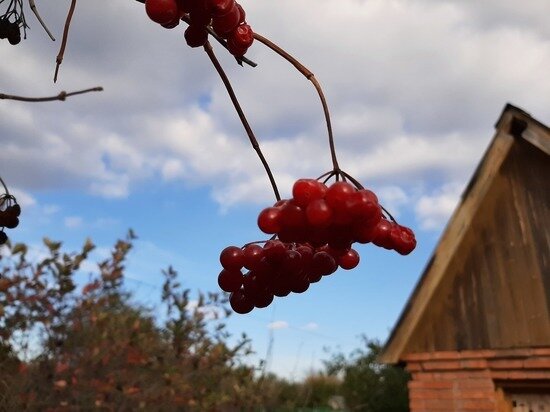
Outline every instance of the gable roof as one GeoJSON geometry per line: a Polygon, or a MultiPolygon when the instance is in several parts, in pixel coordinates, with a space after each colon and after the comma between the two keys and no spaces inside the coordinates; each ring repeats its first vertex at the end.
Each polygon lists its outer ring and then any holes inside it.
{"type": "Polygon", "coordinates": [[[496,130],[494,137],[472,177],[463,194],[461,200],[444,231],[434,252],[391,333],[379,358],[382,363],[399,363],[402,359],[403,353],[417,326],[435,298],[436,291],[444,278],[452,258],[457,250],[472,219],[484,198],[501,166],[508,155],[516,139],[522,139],[528,142],[533,146],[550,156],[550,128],[533,118],[527,113],[511,104],[507,104],[495,126],[496,130]]]}

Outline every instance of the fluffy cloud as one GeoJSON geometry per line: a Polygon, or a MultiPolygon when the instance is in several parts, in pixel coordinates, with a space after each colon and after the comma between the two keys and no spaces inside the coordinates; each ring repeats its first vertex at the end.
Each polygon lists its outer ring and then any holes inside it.
{"type": "Polygon", "coordinates": [[[285,329],[289,328],[289,326],[288,322],[279,320],[280,321],[275,321],[268,324],[268,329],[274,330],[285,329]]]}
{"type": "Polygon", "coordinates": [[[447,222],[458,203],[464,187],[462,183],[453,182],[445,185],[432,193],[421,196],[416,203],[415,210],[421,224],[421,227],[425,229],[439,229],[447,222]]]}
{"type": "MultiPolygon", "coordinates": [[[[252,27],[276,41],[312,69],[325,89],[331,111],[341,166],[370,187],[383,189],[380,198],[396,209],[417,198],[416,214],[427,229],[439,226],[449,211],[453,196],[452,182],[466,182],[492,136],[492,126],[504,104],[510,100],[548,123],[550,102],[550,32],[544,17],[549,10],[545,0],[532,0],[528,4],[491,0],[486,2],[415,0],[378,0],[278,1],[275,14],[273,3],[242,0],[252,27]]],[[[203,51],[185,46],[181,27],[167,31],[148,21],[140,4],[131,0],[98,4],[89,1],[78,5],[58,85],[52,86],[51,80],[58,43],[51,43],[33,20],[29,39],[17,47],[1,46],[0,91],[28,95],[47,95],[102,84],[105,92],[37,105],[0,101],[0,161],[2,177],[25,192],[66,188],[84,190],[103,197],[126,197],[137,185],[150,184],[152,180],[170,181],[179,180],[210,187],[213,199],[226,207],[245,202],[267,202],[272,196],[268,181],[221,84],[203,51]]],[[[311,84],[288,64],[257,42],[250,50],[249,57],[259,63],[258,68],[240,67],[220,47],[216,49],[284,194],[296,177],[320,175],[331,167],[323,116],[317,95],[311,84]]],[[[66,10],[57,4],[42,8],[45,20],[59,36],[66,10]]]]}

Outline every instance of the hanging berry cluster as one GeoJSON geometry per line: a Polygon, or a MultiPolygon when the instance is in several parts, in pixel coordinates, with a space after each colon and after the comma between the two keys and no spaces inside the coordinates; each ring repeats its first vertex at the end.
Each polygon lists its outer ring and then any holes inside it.
{"type": "Polygon", "coordinates": [[[6,243],[8,239],[7,234],[3,231],[7,228],[12,229],[16,228],[19,224],[19,217],[21,213],[21,209],[14,196],[8,193],[6,193],[0,196],[0,246],[6,243]]]}
{"type": "Polygon", "coordinates": [[[263,308],[272,303],[274,296],[285,297],[291,292],[302,293],[308,289],[310,284],[319,282],[322,278],[335,272],[339,267],[346,270],[354,269],[360,262],[359,253],[351,247],[355,242],[363,244],[372,242],[376,246],[394,250],[403,255],[410,254],[417,244],[412,230],[398,224],[391,216],[385,217],[383,208],[378,202],[377,196],[371,191],[344,181],[337,181],[327,187],[324,183],[314,179],[299,179],[293,184],[292,198],[278,201],[272,206],[261,211],[258,217],[258,226],[264,233],[275,235],[277,239],[267,240],[262,248],[256,241],[241,248],[230,246],[221,251],[220,259],[223,269],[217,278],[220,289],[231,293],[230,303],[234,311],[242,314],[250,312],[254,307],[263,308]]]}
{"type": "Polygon", "coordinates": [[[10,44],[15,45],[19,44],[21,40],[21,27],[25,33],[26,25],[23,10],[22,0],[0,0],[0,8],[3,3],[9,3],[7,9],[0,17],[0,39],[7,39],[10,44]]]}
{"type": "Polygon", "coordinates": [[[219,37],[227,40],[228,50],[235,56],[240,57],[244,55],[254,40],[252,28],[246,23],[246,17],[244,9],[234,0],[145,0],[145,6],[146,12],[150,19],[164,27],[170,29],[178,26],[182,18],[190,24],[183,34],[189,47],[200,47],[205,45],[207,41],[209,28],[219,37]]]}
{"type": "Polygon", "coordinates": [[[231,294],[229,300],[234,311],[243,314],[270,305],[275,296],[284,297],[291,292],[303,294],[312,284],[333,273],[339,268],[350,270],[359,264],[360,254],[352,247],[354,243],[369,243],[407,255],[416,247],[416,240],[412,230],[398,224],[388,211],[379,204],[377,196],[340,168],[337,159],[328,106],[320,85],[311,72],[290,54],[266,38],[252,31],[246,23],[243,8],[233,0],[137,0],[145,2],[147,15],[154,21],[167,28],[174,28],[182,20],[190,25],[185,32],[186,41],[190,47],[203,46],[222,80],[253,147],[260,159],[271,183],[277,201],[273,206],[263,209],[258,217],[258,226],[265,233],[273,236],[269,240],[249,243],[242,247],[230,246],[221,251],[220,260],[223,268],[217,279],[221,289],[231,294]],[[231,52],[237,58],[242,57],[255,39],[271,49],[290,63],[314,85],[320,97],[326,121],[333,169],[317,179],[300,179],[294,183],[291,199],[281,199],[274,177],[226,75],[208,41],[209,34],[214,35],[231,52]],[[329,187],[326,183],[332,178],[336,179],[329,187]]]}

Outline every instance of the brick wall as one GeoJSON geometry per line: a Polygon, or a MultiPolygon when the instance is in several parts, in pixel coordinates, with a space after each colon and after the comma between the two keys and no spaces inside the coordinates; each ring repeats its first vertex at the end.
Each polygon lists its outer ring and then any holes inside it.
{"type": "Polygon", "coordinates": [[[499,403],[499,388],[515,382],[544,381],[550,382],[550,348],[499,350],[489,350],[450,352],[415,353],[405,356],[406,367],[413,379],[409,382],[409,399],[411,412],[434,411],[445,412],[489,412],[501,412],[503,403],[499,403]]]}

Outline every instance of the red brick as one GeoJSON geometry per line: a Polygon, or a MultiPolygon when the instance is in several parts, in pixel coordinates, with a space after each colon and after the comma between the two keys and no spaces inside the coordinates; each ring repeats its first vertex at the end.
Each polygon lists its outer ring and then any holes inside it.
{"type": "Polygon", "coordinates": [[[458,402],[459,410],[470,410],[479,411],[492,410],[492,411],[496,410],[496,403],[494,399],[492,400],[462,400],[458,402]]]}
{"type": "Polygon", "coordinates": [[[523,369],[523,365],[524,361],[520,359],[495,359],[489,361],[489,367],[492,369],[523,369]]]}
{"type": "Polygon", "coordinates": [[[482,378],[480,379],[464,379],[456,382],[455,384],[458,389],[468,389],[472,388],[479,389],[487,389],[494,390],[495,386],[493,380],[488,378],[482,378]]]}
{"type": "Polygon", "coordinates": [[[548,348],[534,348],[530,350],[532,350],[532,354],[536,356],[550,356],[550,347],[548,348]]]}
{"type": "Polygon", "coordinates": [[[493,350],[465,350],[467,351],[462,351],[460,352],[462,360],[463,359],[469,359],[490,358],[495,357],[497,353],[497,351],[493,350]]]}
{"type": "Polygon", "coordinates": [[[454,383],[449,381],[418,381],[412,380],[414,381],[410,381],[408,385],[410,389],[451,389],[454,387],[454,383]]]}
{"type": "Polygon", "coordinates": [[[426,361],[422,363],[424,370],[460,370],[461,366],[459,361],[426,361]]]}
{"type": "Polygon", "coordinates": [[[484,359],[480,359],[472,360],[474,359],[470,359],[468,360],[463,360],[460,362],[462,369],[482,369],[487,368],[487,361],[484,359]]]}
{"type": "Polygon", "coordinates": [[[424,411],[426,410],[426,406],[424,400],[409,399],[409,408],[410,408],[412,412],[417,412],[424,411]]]}
{"type": "Polygon", "coordinates": [[[461,370],[455,370],[435,372],[433,374],[433,380],[450,380],[457,381],[475,379],[491,378],[491,372],[487,369],[481,369],[479,370],[467,370],[469,371],[461,370]]]}
{"type": "Polygon", "coordinates": [[[420,362],[411,362],[406,364],[406,370],[409,372],[416,372],[421,371],[423,370],[420,362]]]}
{"type": "Polygon", "coordinates": [[[498,350],[496,353],[495,357],[498,358],[522,358],[529,357],[533,354],[531,349],[508,349],[506,350],[498,350]]]}
{"type": "Polygon", "coordinates": [[[523,367],[527,369],[549,369],[550,371],[550,357],[535,357],[524,360],[524,361],[523,367]]]}
{"type": "Polygon", "coordinates": [[[454,409],[453,406],[453,401],[452,399],[448,400],[436,399],[427,399],[425,400],[424,401],[426,410],[441,409],[448,410],[446,411],[451,411],[454,409]]]}
{"type": "Polygon", "coordinates": [[[493,399],[495,396],[495,390],[491,390],[467,389],[467,390],[462,389],[455,392],[456,394],[456,398],[465,400],[468,399],[493,399]]]}
{"type": "Polygon", "coordinates": [[[455,396],[451,390],[428,390],[416,389],[408,393],[410,399],[429,400],[452,400],[455,396]]]}

